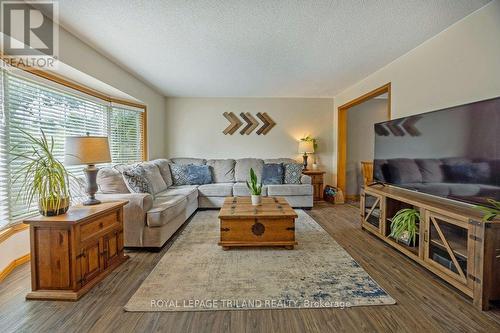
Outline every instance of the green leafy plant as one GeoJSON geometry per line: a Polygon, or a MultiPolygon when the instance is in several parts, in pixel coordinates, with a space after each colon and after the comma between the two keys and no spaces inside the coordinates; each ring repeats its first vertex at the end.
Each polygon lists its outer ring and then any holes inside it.
{"type": "Polygon", "coordinates": [[[250,182],[246,181],[247,186],[249,189],[252,195],[261,195],[262,191],[262,183],[259,184],[258,181],[257,177],[252,167],[250,170],[250,182]]]}
{"type": "Polygon", "coordinates": [[[17,200],[23,198],[30,208],[34,200],[38,200],[39,210],[43,215],[64,213],[69,205],[71,196],[69,179],[70,175],[62,163],[55,158],[53,153],[54,147],[54,141],[53,136],[49,141],[43,131],[40,139],[20,129],[17,129],[22,133],[27,144],[26,145],[14,147],[10,153],[14,158],[12,162],[19,159],[26,162],[15,174],[12,181],[15,182],[20,181],[20,185],[23,190],[18,193],[17,200]]]}
{"type": "Polygon", "coordinates": [[[411,208],[406,208],[398,211],[393,218],[391,224],[391,232],[389,236],[397,240],[404,238],[408,239],[414,246],[416,242],[417,224],[420,220],[420,215],[417,209],[411,208]]]}
{"type": "Polygon", "coordinates": [[[493,199],[487,199],[487,201],[494,207],[476,206],[475,208],[483,212],[483,221],[490,221],[494,219],[496,217],[500,215],[500,202],[493,199]]]}
{"type": "Polygon", "coordinates": [[[317,141],[317,139],[312,137],[309,135],[306,136],[300,139],[300,141],[307,142],[312,142],[313,144],[314,151],[316,151],[318,146],[317,141]]]}

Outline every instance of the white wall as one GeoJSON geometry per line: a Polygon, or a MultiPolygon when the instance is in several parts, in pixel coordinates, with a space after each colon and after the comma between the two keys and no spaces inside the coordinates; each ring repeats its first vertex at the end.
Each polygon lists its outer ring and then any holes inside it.
{"type": "MultiPolygon", "coordinates": [[[[500,1],[496,0],[453,25],[446,30],[339,94],[334,98],[335,110],[340,106],[388,82],[392,82],[392,117],[397,118],[489,98],[500,96],[500,1]]],[[[335,117],[334,137],[337,138],[337,111],[335,117]]],[[[337,150],[335,145],[334,158],[334,168],[336,163],[337,150]]]]}
{"type": "Polygon", "coordinates": [[[373,160],[374,156],[374,147],[375,135],[373,129],[374,124],[380,122],[388,120],[388,99],[371,99],[362,103],[347,110],[347,145],[346,168],[346,195],[359,195],[360,187],[363,183],[360,162],[365,161],[373,160]]]}
{"type": "Polygon", "coordinates": [[[321,166],[327,171],[326,180],[330,184],[333,168],[333,100],[318,98],[167,98],[166,133],[167,152],[169,157],[237,158],[250,157],[266,158],[291,157],[301,161],[301,155],[297,153],[299,139],[308,134],[319,139],[318,148],[318,154],[321,166]],[[223,112],[232,112],[239,116],[240,112],[250,112],[253,116],[258,112],[266,112],[278,124],[266,135],[258,135],[254,132],[249,135],[240,135],[238,131],[232,135],[225,135],[221,132],[230,124],[223,116],[223,112]]]}

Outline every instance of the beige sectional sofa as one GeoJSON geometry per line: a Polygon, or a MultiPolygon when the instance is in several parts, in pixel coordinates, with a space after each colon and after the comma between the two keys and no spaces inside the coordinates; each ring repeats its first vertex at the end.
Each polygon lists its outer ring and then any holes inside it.
{"type": "MultiPolygon", "coordinates": [[[[191,215],[199,208],[221,208],[225,197],[232,196],[246,196],[250,194],[245,182],[248,177],[250,168],[254,169],[260,180],[265,163],[297,163],[291,159],[271,159],[267,160],[248,158],[235,160],[227,159],[210,160],[190,158],[172,158],[170,159],[159,159],[143,163],[147,172],[147,177],[153,185],[153,193],[131,193],[128,188],[121,174],[122,167],[117,166],[99,169],[97,180],[99,187],[97,198],[104,201],[119,200],[129,200],[124,209],[124,241],[126,247],[143,247],[160,248],[191,215]],[[208,165],[212,175],[212,183],[201,185],[191,185],[173,186],[169,163],[182,164],[208,165]]],[[[286,198],[292,207],[301,208],[309,208],[313,206],[313,190],[310,176],[302,175],[299,184],[265,185],[261,194],[265,196],[280,196],[286,198]]]]}

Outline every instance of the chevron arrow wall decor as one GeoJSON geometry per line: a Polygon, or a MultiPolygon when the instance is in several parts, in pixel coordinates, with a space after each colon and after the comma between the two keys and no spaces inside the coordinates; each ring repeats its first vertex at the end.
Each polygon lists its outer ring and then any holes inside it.
{"type": "MultiPolygon", "coordinates": [[[[248,112],[244,112],[240,113],[240,117],[244,120],[242,121],[232,112],[224,112],[223,115],[230,123],[223,131],[223,135],[233,135],[243,124],[244,121],[247,124],[238,132],[242,135],[249,135],[259,126],[259,122],[252,114],[248,112]]],[[[268,114],[259,112],[255,115],[259,118],[263,124],[256,132],[259,135],[266,135],[276,124],[268,114]]]]}
{"type": "Polygon", "coordinates": [[[223,132],[223,134],[228,135],[226,134],[232,135],[242,124],[238,117],[231,112],[224,112],[223,115],[230,123],[230,125],[226,127],[226,128],[223,132]]]}

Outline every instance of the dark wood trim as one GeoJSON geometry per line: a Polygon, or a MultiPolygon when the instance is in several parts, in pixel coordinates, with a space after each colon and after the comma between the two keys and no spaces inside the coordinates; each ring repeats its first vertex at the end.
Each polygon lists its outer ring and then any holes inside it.
{"type": "Polygon", "coordinates": [[[368,100],[386,93],[388,94],[388,119],[391,119],[391,84],[390,82],[386,84],[338,107],[338,142],[337,165],[337,187],[341,189],[346,194],[346,170],[347,148],[347,113],[349,109],[362,103],[368,100]]]}

